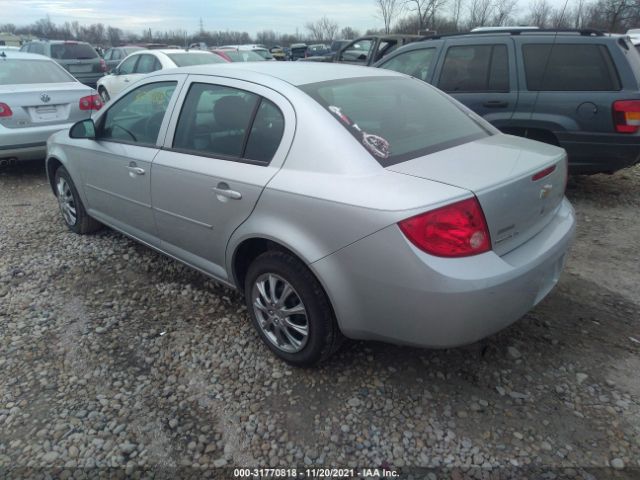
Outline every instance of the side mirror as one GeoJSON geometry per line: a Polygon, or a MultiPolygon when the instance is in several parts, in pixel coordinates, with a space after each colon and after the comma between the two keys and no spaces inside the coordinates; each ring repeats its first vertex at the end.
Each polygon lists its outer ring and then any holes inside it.
{"type": "Polygon", "coordinates": [[[87,120],[82,120],[74,124],[71,128],[69,132],[70,138],[79,139],[95,139],[96,136],[95,125],[92,119],[85,119],[87,120]]]}

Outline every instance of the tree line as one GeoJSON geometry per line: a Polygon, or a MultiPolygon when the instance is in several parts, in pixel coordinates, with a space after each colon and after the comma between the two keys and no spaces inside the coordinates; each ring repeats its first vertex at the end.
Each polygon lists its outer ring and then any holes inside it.
{"type": "MultiPolygon", "coordinates": [[[[400,33],[411,34],[428,32],[454,33],[482,26],[533,25],[543,28],[592,28],[614,33],[622,33],[631,28],[640,27],[640,0],[569,0],[559,5],[552,4],[550,0],[534,0],[522,8],[519,2],[525,0],[374,0],[380,27],[368,30],[364,34],[400,33]]],[[[299,42],[315,43],[326,42],[336,39],[352,39],[360,36],[361,32],[349,26],[342,26],[327,16],[305,24],[303,32],[281,33],[270,30],[263,30],[252,36],[248,32],[224,30],[212,31],[205,30],[201,19],[199,30],[194,33],[185,30],[157,31],[147,29],[140,33],[126,32],[119,28],[101,23],[83,25],[76,21],[55,24],[48,16],[29,25],[0,24],[0,31],[22,35],[32,35],[40,38],[87,41],[95,45],[120,45],[130,43],[159,43],[184,46],[194,42],[204,42],[211,46],[253,43],[287,46],[299,42]]]]}

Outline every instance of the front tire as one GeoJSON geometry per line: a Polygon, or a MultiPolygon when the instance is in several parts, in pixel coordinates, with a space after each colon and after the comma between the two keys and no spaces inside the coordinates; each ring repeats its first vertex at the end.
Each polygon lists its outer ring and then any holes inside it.
{"type": "Polygon", "coordinates": [[[101,228],[101,224],[87,214],[76,188],[68,172],[64,167],[60,166],[56,171],[54,178],[55,191],[61,213],[64,221],[68,228],[75,233],[80,234],[86,234],[91,233],[101,228]]]}
{"type": "Polygon", "coordinates": [[[269,251],[257,257],[249,268],[245,282],[245,301],[254,326],[262,339],[276,356],[295,366],[311,366],[328,358],[341,344],[342,337],[329,301],[319,282],[308,268],[299,260],[286,252],[278,251],[269,251]]]}

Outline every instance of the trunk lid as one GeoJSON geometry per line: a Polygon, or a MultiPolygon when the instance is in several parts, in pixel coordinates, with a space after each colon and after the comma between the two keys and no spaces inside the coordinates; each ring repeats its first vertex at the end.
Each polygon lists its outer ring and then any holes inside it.
{"type": "Polygon", "coordinates": [[[556,212],[564,196],[567,173],[566,153],[560,148],[534,141],[502,134],[498,134],[419,158],[390,166],[389,170],[404,174],[423,178],[467,189],[475,194],[481,205],[488,224],[493,250],[499,255],[505,254],[527,241],[544,228],[556,212]],[[552,170],[541,178],[534,181],[534,175],[548,168],[552,170]]]}
{"type": "Polygon", "coordinates": [[[0,123],[3,127],[15,129],[75,122],[85,118],[89,118],[93,111],[82,111],[79,107],[80,98],[96,93],[90,88],[78,82],[69,82],[67,83],[58,83],[14,85],[0,86],[0,98],[12,109],[12,115],[8,117],[0,117],[0,123]]]}

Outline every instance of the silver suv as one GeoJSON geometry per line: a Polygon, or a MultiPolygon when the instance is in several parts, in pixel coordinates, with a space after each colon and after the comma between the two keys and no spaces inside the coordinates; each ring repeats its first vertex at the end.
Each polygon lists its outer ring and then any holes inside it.
{"type": "Polygon", "coordinates": [[[107,66],[105,62],[91,45],[85,42],[71,41],[45,40],[38,40],[32,41],[22,46],[21,51],[30,53],[34,53],[47,56],[53,59],[67,70],[78,80],[88,86],[95,88],[98,80],[107,72],[107,66]]]}

